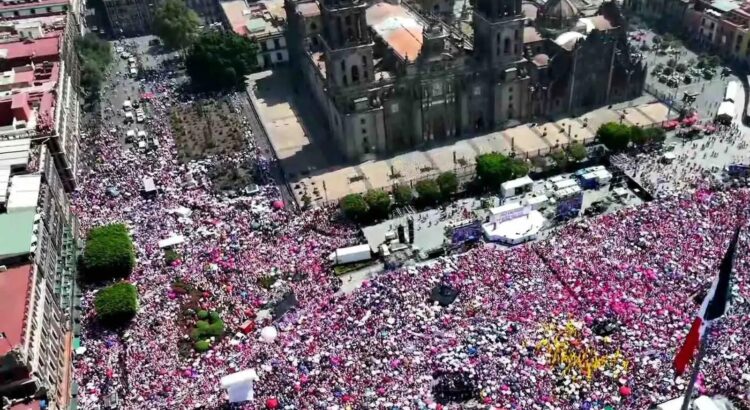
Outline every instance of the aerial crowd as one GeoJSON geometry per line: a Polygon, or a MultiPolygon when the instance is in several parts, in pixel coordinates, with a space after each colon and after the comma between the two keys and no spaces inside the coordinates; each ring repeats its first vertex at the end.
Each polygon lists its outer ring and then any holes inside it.
{"type": "MultiPolygon", "coordinates": [[[[340,293],[326,257],[334,249],[357,243],[355,229],[336,220],[334,209],[324,208],[297,213],[277,206],[281,192],[269,183],[253,196],[229,199],[213,190],[208,175],[213,162],[249,162],[261,169],[266,162],[248,131],[246,151],[230,157],[183,164],[177,160],[177,149],[166,121],[171,105],[184,103],[171,85],[156,78],[144,84],[156,96],[148,103],[150,132],[159,138],[159,147],[148,153],[122,147],[119,135],[104,128],[84,141],[85,163],[74,205],[83,230],[106,223],[123,222],[130,227],[137,251],[137,267],[129,279],[139,290],[140,310],[126,330],[114,331],[98,325],[92,305],[95,289],[85,291],[82,344],[86,349],[74,358],[81,408],[90,408],[116,393],[123,409],[228,408],[227,397],[218,380],[228,374],[251,367],[258,372],[254,400],[236,408],[343,409],[379,408],[396,409],[479,408],[514,409],[645,409],[683,394],[689,376],[674,374],[671,362],[712,279],[735,225],[747,222],[750,192],[744,189],[724,192],[703,184],[648,204],[569,224],[542,241],[505,250],[483,245],[467,253],[374,275],[353,293],[340,293]],[[200,308],[221,313],[228,333],[203,354],[178,348],[189,336],[182,323],[191,293],[175,292],[175,280],[196,289],[200,308]],[[277,321],[260,313],[292,291],[299,304],[277,321]],[[187,238],[177,249],[180,258],[168,265],[157,242],[177,234],[187,238]],[[432,289],[442,286],[459,293],[446,307],[431,299],[432,289]],[[152,176],[162,191],[152,199],[140,195],[143,176],[152,176]],[[271,342],[260,340],[261,328],[271,325],[278,329],[278,337],[271,342]],[[258,322],[245,337],[238,334],[247,320],[258,322]],[[109,187],[116,187],[120,196],[107,195],[109,187]],[[274,277],[273,285],[263,286],[266,277],[274,277]]],[[[750,271],[747,236],[743,236],[736,266],[735,299],[729,315],[716,325],[698,387],[700,393],[725,395],[738,403],[750,403],[750,358],[747,275],[750,271]]]]}

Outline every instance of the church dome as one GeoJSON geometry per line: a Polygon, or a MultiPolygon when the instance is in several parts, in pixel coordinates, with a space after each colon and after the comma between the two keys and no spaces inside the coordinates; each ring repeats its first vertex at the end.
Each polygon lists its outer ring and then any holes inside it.
{"type": "Polygon", "coordinates": [[[539,66],[539,67],[548,65],[549,61],[549,57],[547,54],[541,53],[532,57],[532,60],[535,65],[539,66]]]}
{"type": "Polygon", "coordinates": [[[577,18],[580,14],[579,8],[575,5],[573,0],[548,0],[545,6],[545,16],[551,18],[566,20],[577,18]]]}

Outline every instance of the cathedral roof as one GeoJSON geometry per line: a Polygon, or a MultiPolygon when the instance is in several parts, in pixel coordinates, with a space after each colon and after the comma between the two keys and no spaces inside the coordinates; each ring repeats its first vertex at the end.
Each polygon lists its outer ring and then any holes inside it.
{"type": "Polygon", "coordinates": [[[366,17],[367,23],[388,45],[396,54],[400,58],[407,61],[415,61],[419,55],[422,48],[424,27],[422,21],[414,14],[404,6],[382,2],[371,5],[366,11],[366,17]]]}
{"type": "Polygon", "coordinates": [[[545,15],[548,17],[552,17],[560,19],[571,19],[579,16],[581,12],[578,6],[576,5],[574,0],[548,0],[545,6],[545,15]]]}
{"type": "Polygon", "coordinates": [[[561,34],[555,39],[555,43],[569,51],[572,50],[573,46],[581,39],[585,39],[587,37],[583,34],[578,32],[570,31],[561,34]]]}

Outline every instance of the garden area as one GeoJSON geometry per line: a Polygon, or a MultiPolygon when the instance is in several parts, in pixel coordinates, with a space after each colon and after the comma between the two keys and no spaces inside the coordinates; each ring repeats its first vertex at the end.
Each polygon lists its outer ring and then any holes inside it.
{"type": "Polygon", "coordinates": [[[244,188],[252,182],[252,171],[243,167],[237,167],[234,163],[225,161],[221,158],[240,152],[246,148],[245,129],[240,120],[241,116],[236,113],[226,100],[202,100],[186,104],[182,104],[173,108],[170,120],[179,158],[183,162],[213,158],[218,158],[208,173],[218,190],[238,190],[244,188]]]}

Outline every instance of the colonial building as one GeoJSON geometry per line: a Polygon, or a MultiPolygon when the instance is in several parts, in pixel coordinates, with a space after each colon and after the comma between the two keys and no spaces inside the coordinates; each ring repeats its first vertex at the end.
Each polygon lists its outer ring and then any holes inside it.
{"type": "MultiPolygon", "coordinates": [[[[553,37],[542,36],[525,15],[522,0],[476,0],[470,27],[452,23],[438,12],[425,13],[410,3],[351,0],[285,0],[288,21],[287,40],[292,66],[299,70],[296,78],[301,88],[311,90],[325,116],[333,138],[348,160],[361,160],[380,154],[386,155],[464,136],[495,130],[535,118],[575,112],[621,101],[640,95],[645,77],[645,65],[631,52],[625,36],[625,23],[614,3],[607,3],[595,17],[567,16],[555,23],[567,28],[553,37]]],[[[554,29],[544,28],[544,32],[554,33],[554,29]]],[[[544,8],[538,12],[544,18],[544,8]]]]}
{"type": "Polygon", "coordinates": [[[72,398],[71,360],[78,299],[75,282],[77,222],[70,209],[70,193],[75,190],[80,128],[79,124],[78,71],[74,40],[80,32],[73,9],[66,9],[55,15],[4,21],[0,26],[5,41],[0,46],[2,56],[0,87],[0,313],[0,382],[0,400],[14,402],[36,398],[44,400],[50,409],[67,408],[72,398]]]}

